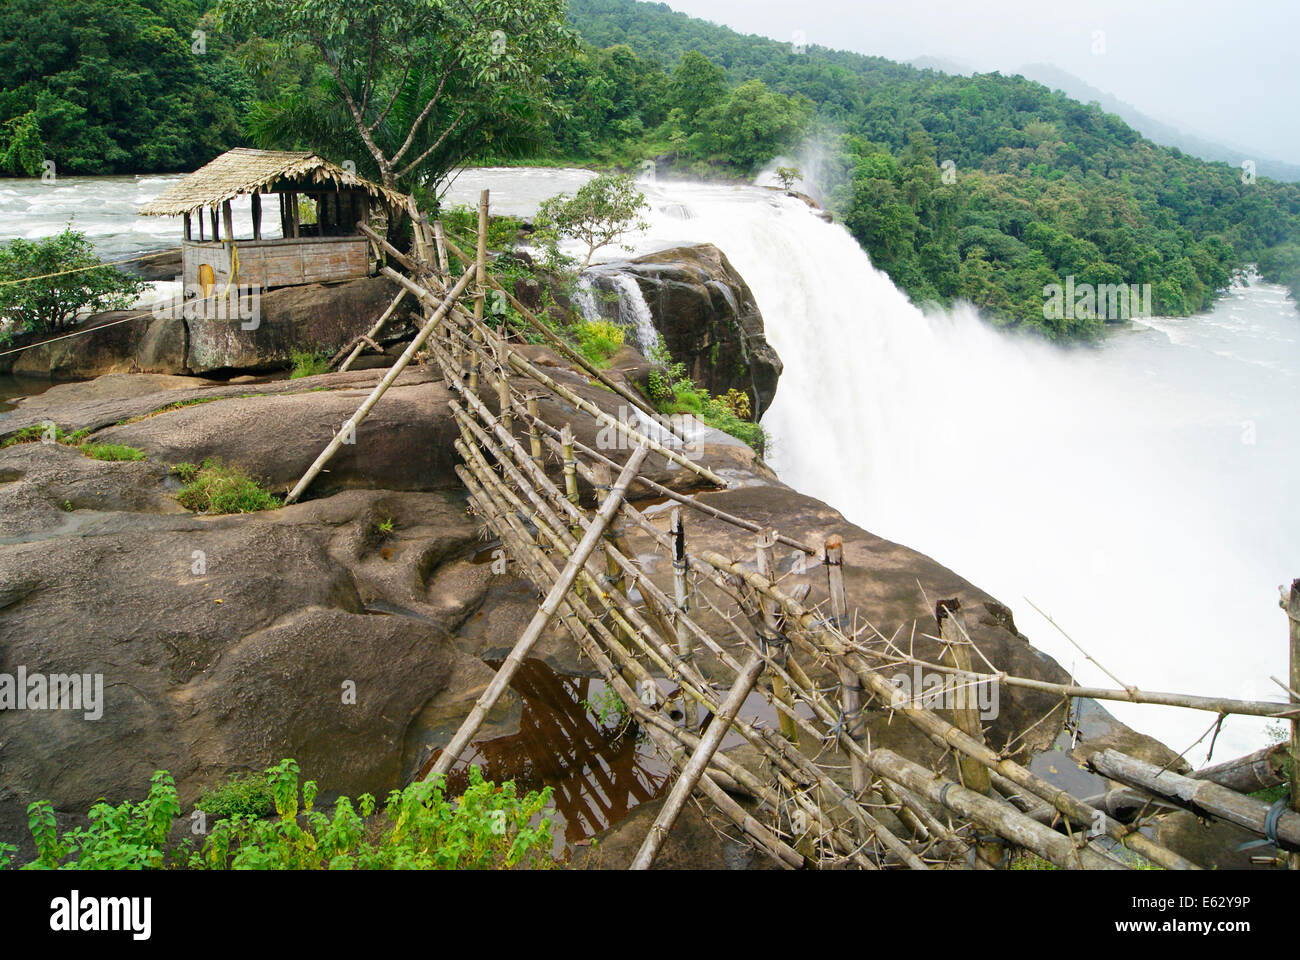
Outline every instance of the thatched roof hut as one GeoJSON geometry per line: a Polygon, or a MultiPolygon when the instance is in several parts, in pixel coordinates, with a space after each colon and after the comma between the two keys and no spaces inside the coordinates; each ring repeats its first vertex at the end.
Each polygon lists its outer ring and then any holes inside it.
{"type": "Polygon", "coordinates": [[[188,289],[197,285],[206,301],[217,288],[228,294],[233,286],[263,289],[300,284],[354,279],[370,274],[370,244],[357,228],[376,204],[387,207],[390,213],[406,206],[408,198],[309,152],[270,151],[240,148],[228,151],[174,185],[138,211],[143,215],[184,217],[184,240],[182,246],[183,279],[188,289]],[[251,236],[237,237],[232,201],[247,195],[248,209],[251,236]],[[278,198],[280,228],[263,233],[263,196],[278,198]]]}
{"type": "Polygon", "coordinates": [[[392,206],[404,206],[407,197],[363,178],[312,153],[235,148],[221,155],[174,185],[138,211],[144,216],[182,216],[203,208],[216,208],[237,196],[258,193],[283,192],[288,185],[298,186],[301,192],[310,192],[312,187],[319,189],[362,189],[372,198],[392,206]]]}

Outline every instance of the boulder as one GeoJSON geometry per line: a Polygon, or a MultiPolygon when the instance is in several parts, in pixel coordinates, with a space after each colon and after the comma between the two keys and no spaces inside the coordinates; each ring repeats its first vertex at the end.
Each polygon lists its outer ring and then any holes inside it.
{"type": "MultiPolygon", "coordinates": [[[[621,295],[617,279],[621,275],[631,276],[636,282],[656,328],[674,360],[684,363],[688,374],[715,395],[735,388],[749,396],[755,420],[760,418],[773,399],[782,367],[781,360],[765,338],[763,320],[751,290],[720,249],[710,243],[672,248],[634,259],[595,266],[586,273],[597,289],[621,295]]],[[[623,305],[617,301],[602,303],[596,298],[600,311],[616,319],[623,305]]]]}
{"type": "MultiPolygon", "coordinates": [[[[115,373],[198,374],[275,371],[290,367],[294,351],[323,351],[331,354],[369,328],[396,294],[397,286],[385,277],[371,277],[334,284],[312,284],[268,290],[260,296],[257,309],[247,319],[187,317],[177,310],[107,312],[89,317],[78,328],[76,337],[41,340],[19,353],[0,358],[0,374],[68,380],[93,378],[115,373]]],[[[401,309],[387,325],[380,340],[389,343],[411,335],[409,314],[401,309]]]]}

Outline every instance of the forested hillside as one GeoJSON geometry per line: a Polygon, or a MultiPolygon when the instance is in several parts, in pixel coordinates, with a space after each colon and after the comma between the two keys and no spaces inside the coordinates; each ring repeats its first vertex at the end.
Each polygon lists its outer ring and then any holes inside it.
{"type": "MultiPolygon", "coordinates": [[[[1184,315],[1205,308],[1239,268],[1250,262],[1300,294],[1300,185],[1250,178],[1229,164],[1204,162],[1145,140],[1118,118],[1019,77],[946,75],[871,57],[747,36],[673,12],[664,5],[622,0],[569,0],[568,16],[582,41],[555,47],[543,81],[496,118],[477,115],[404,183],[405,188],[432,193],[432,180],[455,163],[527,160],[638,168],[647,160],[700,176],[750,176],[779,155],[790,156],[879,266],[918,301],[971,300],[997,323],[1035,328],[1054,338],[1090,338],[1102,327],[1097,318],[1044,318],[1044,288],[1073,276],[1077,284],[1151,284],[1156,312],[1184,315]]],[[[306,147],[358,161],[361,172],[377,177],[343,110],[338,80],[308,44],[287,52],[252,19],[236,31],[221,22],[214,0],[9,0],[0,11],[0,171],[31,175],[52,159],[61,174],[191,170],[229,146],[306,147]]],[[[417,85],[429,78],[379,78],[379,83],[417,85]]],[[[395,115],[418,98],[397,97],[395,115]]],[[[467,86],[462,101],[479,103],[467,86]]]]}

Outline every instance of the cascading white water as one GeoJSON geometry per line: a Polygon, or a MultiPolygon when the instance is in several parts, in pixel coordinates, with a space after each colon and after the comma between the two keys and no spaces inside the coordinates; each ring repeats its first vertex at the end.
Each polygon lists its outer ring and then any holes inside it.
{"type": "MultiPolygon", "coordinates": [[[[659,183],[643,185],[652,200],[651,230],[637,242],[642,252],[682,242],[715,242],[753,289],[785,371],[764,422],[775,437],[774,465],[785,482],[840,509],[853,522],[931,555],[1013,607],[1020,630],[1090,685],[1115,686],[1033,609],[1031,600],[1122,681],[1145,688],[1278,700],[1267,678],[1286,669],[1286,624],[1276,605],[1276,585],[1300,573],[1300,522],[1287,494],[1298,465],[1290,419],[1300,395],[1300,317],[1281,289],[1262,284],[1236,290],[1212,312],[1194,318],[1154,321],[1114,333],[1101,348],[1065,349],[1000,333],[967,308],[926,313],[909,303],[842,227],[823,223],[803,203],[762,190],[659,183]],[[689,207],[689,220],[659,212],[672,203],[689,207]]],[[[1111,709],[1131,724],[1183,750],[1215,719],[1202,713],[1120,704],[1111,709]]],[[[1262,722],[1233,718],[1222,729],[1215,756],[1260,746],[1262,722]]],[[[1206,741],[1189,757],[1203,761],[1206,741]]]]}
{"type": "Polygon", "coordinates": [[[658,343],[659,334],[655,326],[653,316],[635,278],[625,273],[618,273],[611,278],[619,293],[619,314],[621,323],[635,332],[638,348],[647,357],[658,343]]]}

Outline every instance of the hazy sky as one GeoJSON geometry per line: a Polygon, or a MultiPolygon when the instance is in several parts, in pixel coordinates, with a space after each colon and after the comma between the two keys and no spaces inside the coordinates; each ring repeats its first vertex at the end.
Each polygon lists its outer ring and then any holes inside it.
{"type": "Polygon", "coordinates": [[[1226,144],[1250,148],[1267,157],[1300,164],[1300,0],[1002,0],[666,0],[673,9],[740,30],[789,41],[800,31],[806,42],[905,61],[926,55],[961,61],[977,69],[1017,72],[1019,67],[1039,61],[1052,64],[1131,104],[1154,118],[1226,144]]]}

